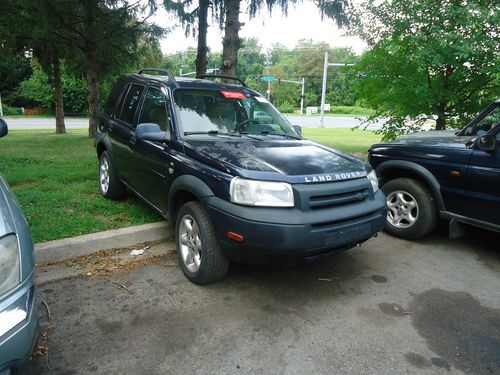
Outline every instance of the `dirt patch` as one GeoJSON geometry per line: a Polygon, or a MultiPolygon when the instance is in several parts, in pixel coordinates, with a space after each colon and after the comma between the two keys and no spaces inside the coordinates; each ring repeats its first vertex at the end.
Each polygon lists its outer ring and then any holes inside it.
{"type": "Polygon", "coordinates": [[[177,266],[177,261],[175,249],[168,250],[165,254],[153,254],[146,251],[162,241],[150,241],[137,244],[132,246],[121,248],[115,248],[100,250],[90,254],[74,258],[52,262],[50,262],[41,267],[54,266],[79,267],[84,269],[86,276],[109,275],[118,272],[129,272],[139,267],[159,262],[162,259],[166,259],[166,266],[177,266]],[[145,250],[143,254],[139,256],[130,257],[128,254],[133,249],[141,249],[145,250]]]}
{"type": "Polygon", "coordinates": [[[434,358],[431,360],[433,364],[439,367],[449,368],[449,364],[466,373],[473,374],[483,374],[487,375],[500,373],[500,310],[483,306],[468,293],[460,292],[450,292],[439,289],[431,289],[414,297],[410,305],[412,324],[421,337],[425,338],[428,346],[431,350],[440,356],[439,361],[434,358]]]}

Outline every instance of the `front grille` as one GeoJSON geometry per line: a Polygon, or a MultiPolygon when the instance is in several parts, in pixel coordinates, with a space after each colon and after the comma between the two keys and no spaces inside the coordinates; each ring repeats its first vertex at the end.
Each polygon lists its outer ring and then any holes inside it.
{"type": "Polygon", "coordinates": [[[365,189],[363,189],[342,193],[323,195],[311,195],[309,198],[309,207],[313,210],[338,206],[355,202],[361,202],[369,197],[369,191],[366,187],[365,189]]]}

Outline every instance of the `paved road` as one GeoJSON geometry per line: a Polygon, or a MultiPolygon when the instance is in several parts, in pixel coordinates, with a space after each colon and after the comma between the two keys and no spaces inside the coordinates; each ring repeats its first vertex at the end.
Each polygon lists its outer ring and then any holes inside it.
{"type": "MultiPolygon", "coordinates": [[[[64,268],[39,269],[39,296],[50,305],[53,327],[49,332],[49,370],[42,356],[32,362],[30,372],[40,374],[383,374],[500,374],[500,268],[499,235],[477,230],[458,240],[448,241],[444,230],[418,242],[407,242],[382,234],[360,247],[323,261],[282,269],[257,267],[233,264],[227,277],[220,282],[202,287],[189,283],[175,264],[174,254],[165,254],[159,262],[106,276],[86,276],[70,277],[73,271],[64,268]],[[126,289],[111,281],[125,284],[126,289]]],[[[173,248],[173,243],[163,243],[165,250],[173,248]]]]}
{"type": "MultiPolygon", "coordinates": [[[[9,129],[15,130],[30,129],[51,129],[55,130],[55,118],[23,118],[5,118],[6,123],[7,122],[9,129]]],[[[66,118],[65,120],[66,128],[69,129],[88,129],[88,118],[66,118]]]]}
{"type": "MultiPolygon", "coordinates": [[[[10,130],[11,129],[55,129],[55,118],[6,118],[10,130]]],[[[341,128],[351,128],[360,124],[361,121],[352,117],[325,117],[324,126],[330,128],[334,127],[341,128]]],[[[307,127],[320,127],[320,117],[310,116],[303,116],[291,115],[287,117],[292,124],[307,127]]],[[[80,128],[84,129],[88,128],[88,118],[66,118],[66,127],[69,129],[76,129],[80,128]]],[[[380,129],[384,121],[381,121],[376,124],[369,127],[369,129],[380,129]]]]}

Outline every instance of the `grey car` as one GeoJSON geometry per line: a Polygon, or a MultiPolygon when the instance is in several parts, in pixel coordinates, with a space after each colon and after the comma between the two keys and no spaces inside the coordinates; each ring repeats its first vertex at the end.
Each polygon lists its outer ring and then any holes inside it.
{"type": "MultiPolygon", "coordinates": [[[[17,201],[3,177],[0,175],[0,375],[13,374],[23,369],[29,359],[36,340],[39,326],[35,288],[35,277],[34,248],[30,231],[27,222],[17,201]]],[[[4,120],[0,118],[0,137],[7,135],[7,125],[4,120]]]]}

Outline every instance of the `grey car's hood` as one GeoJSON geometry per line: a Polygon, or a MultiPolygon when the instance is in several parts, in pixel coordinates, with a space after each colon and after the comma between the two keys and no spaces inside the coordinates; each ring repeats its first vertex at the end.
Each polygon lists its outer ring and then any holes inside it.
{"type": "Polygon", "coordinates": [[[0,237],[8,233],[16,232],[15,225],[13,219],[8,197],[10,197],[10,194],[8,186],[2,176],[0,176],[0,237]]]}

